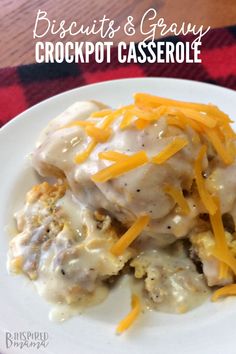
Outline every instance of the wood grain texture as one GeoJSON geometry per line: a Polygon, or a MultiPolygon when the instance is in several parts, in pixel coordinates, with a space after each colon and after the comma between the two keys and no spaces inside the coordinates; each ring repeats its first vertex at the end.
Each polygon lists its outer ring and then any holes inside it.
{"type": "MultiPolygon", "coordinates": [[[[159,17],[164,17],[167,24],[175,22],[180,25],[183,21],[193,23],[197,25],[211,26],[212,28],[232,25],[236,23],[236,0],[138,0],[75,0],[0,0],[0,67],[11,66],[30,63],[34,63],[34,46],[33,31],[36,15],[38,9],[44,10],[48,12],[48,17],[52,20],[60,21],[63,19],[69,23],[73,20],[85,25],[91,24],[93,20],[101,18],[105,13],[107,17],[116,19],[117,23],[122,26],[126,23],[127,16],[132,15],[135,19],[135,25],[137,28],[143,14],[148,8],[153,7],[158,11],[159,17]]],[[[130,41],[121,31],[113,42],[122,41],[130,41]]],[[[90,37],[86,37],[87,40],[95,42],[100,40],[99,36],[94,35],[90,37]]],[[[131,40],[139,41],[143,38],[137,29],[136,35],[131,40]]],[[[51,42],[57,38],[48,33],[46,40],[51,42]]],[[[67,35],[62,41],[72,40],[67,35]]],[[[72,39],[81,41],[85,39],[80,37],[72,39]]]]}

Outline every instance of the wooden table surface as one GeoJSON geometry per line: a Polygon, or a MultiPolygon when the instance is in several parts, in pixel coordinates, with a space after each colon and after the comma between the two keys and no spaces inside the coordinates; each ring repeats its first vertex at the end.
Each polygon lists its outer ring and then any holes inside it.
{"type": "MultiPolygon", "coordinates": [[[[147,9],[153,7],[158,11],[158,17],[164,17],[167,24],[175,22],[180,25],[183,21],[190,22],[197,25],[211,26],[212,28],[226,26],[236,24],[236,0],[117,0],[29,0],[0,0],[0,67],[13,66],[35,62],[34,55],[34,46],[33,31],[37,10],[46,10],[51,20],[55,19],[56,21],[64,19],[69,22],[74,20],[85,25],[91,24],[92,20],[101,18],[105,13],[107,17],[116,19],[117,23],[121,25],[125,23],[127,16],[132,15],[135,19],[135,25],[137,26],[142,16],[147,9]]],[[[118,41],[130,41],[119,33],[114,43],[118,41]]],[[[95,42],[101,39],[97,36],[92,36],[85,39],[95,42]]],[[[131,39],[137,41],[142,39],[137,30],[137,34],[131,39]]],[[[54,40],[53,35],[47,35],[46,41],[50,41],[54,40]]],[[[82,37],[71,40],[86,40],[82,37]]],[[[63,41],[70,40],[66,36],[63,41]]]]}

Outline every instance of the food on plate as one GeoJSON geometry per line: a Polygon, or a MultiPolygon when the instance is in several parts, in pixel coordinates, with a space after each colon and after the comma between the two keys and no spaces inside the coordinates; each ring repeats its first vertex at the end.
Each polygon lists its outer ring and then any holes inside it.
{"type": "Polygon", "coordinates": [[[15,214],[17,233],[11,240],[9,248],[9,269],[14,273],[23,273],[31,279],[41,296],[54,303],[84,306],[94,305],[104,300],[109,291],[119,279],[126,275],[133,279],[131,311],[118,325],[117,332],[121,332],[128,328],[144,307],[172,313],[183,313],[201,304],[209,295],[211,287],[218,287],[212,299],[236,293],[234,282],[236,273],[236,195],[235,134],[231,127],[229,116],[214,105],[183,102],[141,93],[136,93],[132,104],[113,109],[96,101],[77,102],[56,118],[41,132],[32,155],[32,166],[42,178],[42,183],[32,187],[27,194],[24,206],[15,214]]]}

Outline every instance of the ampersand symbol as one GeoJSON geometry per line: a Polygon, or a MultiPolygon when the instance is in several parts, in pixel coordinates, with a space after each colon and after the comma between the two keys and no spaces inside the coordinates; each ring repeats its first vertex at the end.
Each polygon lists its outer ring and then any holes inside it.
{"type": "Polygon", "coordinates": [[[127,18],[127,22],[124,27],[124,31],[127,36],[133,36],[135,34],[135,30],[134,25],[132,22],[133,21],[133,17],[132,16],[128,16],[127,18]]]}

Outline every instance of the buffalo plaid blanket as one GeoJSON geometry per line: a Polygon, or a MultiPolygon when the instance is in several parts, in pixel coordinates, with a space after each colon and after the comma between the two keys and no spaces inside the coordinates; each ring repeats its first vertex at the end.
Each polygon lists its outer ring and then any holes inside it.
{"type": "MultiPolygon", "coordinates": [[[[167,77],[188,79],[211,83],[233,89],[236,89],[236,25],[231,27],[211,30],[203,37],[201,53],[202,63],[192,64],[148,64],[119,64],[116,58],[109,64],[98,64],[93,60],[88,64],[63,63],[61,64],[36,64],[0,69],[0,124],[2,125],[29,107],[49,97],[67,90],[84,85],[113,79],[137,77],[167,77]]],[[[181,41],[187,41],[192,40],[191,36],[185,37],[169,37],[165,39],[174,43],[181,41]]]]}

